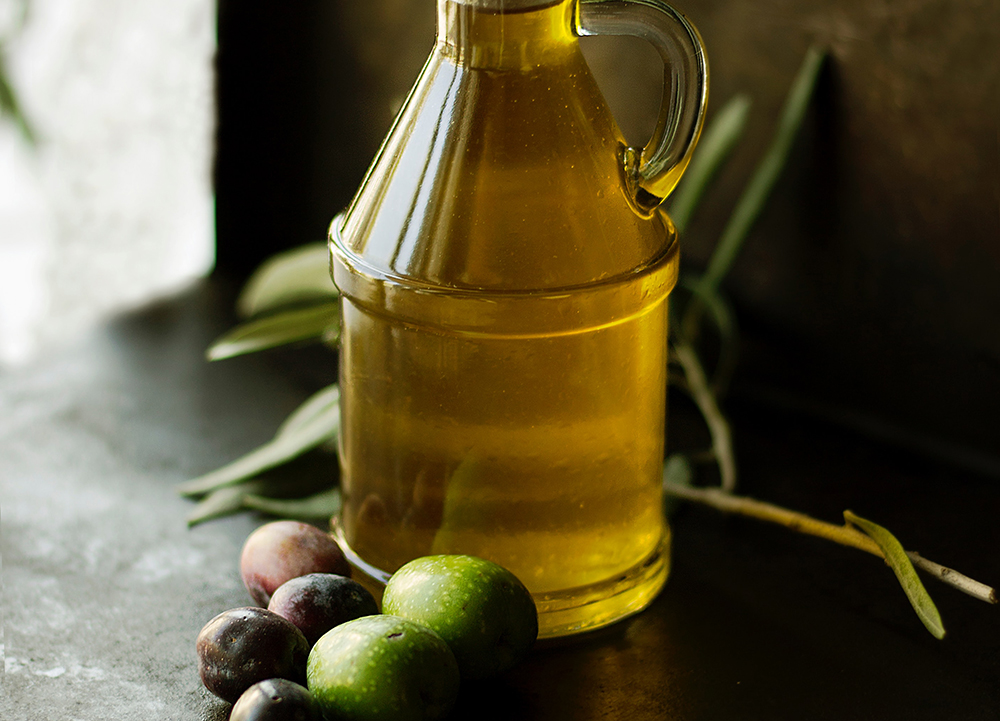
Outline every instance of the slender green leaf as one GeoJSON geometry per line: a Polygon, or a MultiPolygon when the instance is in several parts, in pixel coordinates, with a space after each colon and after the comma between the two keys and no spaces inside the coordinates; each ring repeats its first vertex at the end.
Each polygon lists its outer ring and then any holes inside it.
{"type": "Polygon", "coordinates": [[[10,117],[18,127],[23,137],[32,145],[36,142],[35,135],[21,107],[9,78],[4,60],[3,49],[0,45],[0,117],[6,115],[10,117]]]}
{"type": "Polygon", "coordinates": [[[188,527],[192,527],[201,523],[235,513],[244,509],[244,499],[250,493],[260,493],[265,492],[268,483],[263,479],[254,479],[237,485],[224,487],[210,493],[199,501],[187,518],[188,527]]]}
{"type": "Polygon", "coordinates": [[[304,498],[294,499],[271,498],[257,495],[247,495],[244,500],[244,507],[283,518],[301,520],[328,519],[339,512],[341,507],[341,494],[339,489],[335,487],[304,498]]]}
{"type": "Polygon", "coordinates": [[[314,339],[329,339],[339,327],[339,303],[327,302],[319,305],[287,311],[243,323],[216,340],[209,348],[206,354],[210,361],[220,360],[296,342],[314,339]]]}
{"type": "Polygon", "coordinates": [[[946,635],[939,612],[919,578],[903,546],[887,529],[846,510],[843,515],[847,522],[858,527],[874,540],[882,550],[886,561],[892,569],[916,613],[929,632],[940,640],[946,635]]]}
{"type": "MultiPolygon", "coordinates": [[[[664,484],[688,487],[692,485],[693,472],[690,461],[684,454],[674,453],[669,456],[664,464],[663,477],[664,484]]],[[[672,517],[680,505],[680,500],[674,496],[666,495],[664,499],[664,511],[668,517],[672,517]]]]}
{"type": "Polygon", "coordinates": [[[255,510],[273,515],[300,520],[311,520],[329,517],[340,510],[340,491],[336,488],[327,489],[321,492],[302,497],[288,497],[288,493],[302,493],[302,484],[290,483],[287,478],[263,476],[212,491],[199,501],[187,519],[189,527],[242,511],[255,510]]]}
{"type": "Polygon", "coordinates": [[[279,427],[275,437],[279,438],[296,432],[301,428],[318,417],[332,413],[339,413],[340,390],[338,384],[332,384],[313,394],[285,419],[279,427]]]}
{"type": "Polygon", "coordinates": [[[802,123],[825,56],[824,50],[814,46],[809,49],[790,90],[773,140],[741,196],[722,234],[701,282],[706,291],[715,291],[732,265],[749,230],[759,215],[782,170],[794,140],[802,123]]]}
{"type": "MultiPolygon", "coordinates": [[[[682,278],[680,282],[683,287],[691,291],[704,306],[717,331],[720,341],[719,355],[712,376],[712,387],[715,394],[720,397],[725,394],[737,363],[739,348],[739,332],[735,314],[720,290],[710,292],[701,286],[696,279],[682,278]]],[[[672,325],[671,330],[675,329],[677,325],[672,325]]]]}
{"type": "Polygon", "coordinates": [[[674,453],[669,456],[666,461],[664,466],[663,479],[665,483],[670,483],[675,485],[688,486],[692,485],[692,472],[691,463],[685,455],[678,453],[674,453]]]}
{"type": "Polygon", "coordinates": [[[288,430],[267,443],[236,460],[216,470],[178,486],[178,493],[187,496],[197,496],[237,483],[290,460],[336,436],[339,430],[339,404],[331,403],[327,408],[293,430],[288,430]]]}
{"type": "Polygon", "coordinates": [[[712,179],[726,158],[731,154],[744,130],[751,102],[747,96],[741,94],[731,98],[715,116],[702,135],[691,162],[670,204],[669,215],[680,232],[686,228],[689,220],[712,179]]]}
{"type": "Polygon", "coordinates": [[[271,257],[258,268],[246,283],[237,301],[237,312],[243,317],[248,317],[294,303],[338,297],[338,291],[330,276],[330,256],[326,243],[312,243],[271,257]]]}

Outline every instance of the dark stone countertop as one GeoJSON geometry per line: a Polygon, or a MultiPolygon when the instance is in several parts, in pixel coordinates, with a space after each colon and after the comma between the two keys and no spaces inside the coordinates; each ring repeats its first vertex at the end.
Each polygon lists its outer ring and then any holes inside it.
{"type": "MultiPolygon", "coordinates": [[[[192,505],[174,493],[174,484],[222,464],[270,437],[282,418],[334,371],[293,352],[260,355],[214,364],[203,362],[203,347],[230,324],[231,290],[212,280],[174,297],[120,317],[85,342],[19,371],[0,374],[0,487],[2,510],[4,673],[0,707],[3,720],[225,719],[228,709],[200,686],[193,642],[203,623],[223,609],[249,604],[236,569],[239,547],[261,518],[245,514],[187,529],[184,520],[192,505]]],[[[886,566],[865,554],[752,521],[689,506],[675,518],[674,567],[668,586],[649,610],[625,622],[579,639],[542,644],[527,662],[500,680],[465,685],[454,718],[501,719],[851,720],[1000,720],[1000,610],[928,580],[950,635],[939,643],[922,628],[886,566]]],[[[908,456],[823,424],[743,403],[732,404],[743,478],[741,491],[837,522],[847,507],[892,529],[908,547],[987,582],[1000,582],[1000,535],[995,518],[1000,506],[1000,483],[908,456]]],[[[679,402],[672,410],[672,427],[689,417],[679,402]]]]}

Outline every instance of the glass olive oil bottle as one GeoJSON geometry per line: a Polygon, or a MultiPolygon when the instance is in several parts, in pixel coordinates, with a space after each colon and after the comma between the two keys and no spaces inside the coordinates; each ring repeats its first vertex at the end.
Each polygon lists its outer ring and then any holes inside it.
{"type": "Polygon", "coordinates": [[[667,356],[667,297],[677,277],[678,247],[674,225],[656,206],[678,180],[700,131],[706,84],[704,57],[694,28],[657,0],[598,2],[515,0],[438,0],[438,43],[350,207],[330,228],[334,280],[342,292],[340,459],[344,504],[336,529],[357,569],[379,582],[415,556],[459,552],[488,558],[508,568],[526,584],[538,603],[541,636],[563,635],[609,623],[647,606],[667,578],[670,534],[661,509],[667,356]],[[579,34],[640,32],[658,45],[669,63],[661,123],[646,150],[628,149],[579,50],[579,34]]]}

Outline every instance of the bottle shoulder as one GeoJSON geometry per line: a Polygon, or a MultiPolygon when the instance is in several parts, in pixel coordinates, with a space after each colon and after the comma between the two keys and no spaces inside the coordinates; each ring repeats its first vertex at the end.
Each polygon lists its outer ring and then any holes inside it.
{"type": "Polygon", "coordinates": [[[642,214],[634,209],[625,185],[624,140],[580,53],[556,65],[499,71],[463,66],[437,52],[431,57],[338,230],[347,249],[367,266],[390,275],[436,286],[517,291],[574,286],[626,275],[656,260],[674,240],[672,224],[662,213],[642,214]]]}

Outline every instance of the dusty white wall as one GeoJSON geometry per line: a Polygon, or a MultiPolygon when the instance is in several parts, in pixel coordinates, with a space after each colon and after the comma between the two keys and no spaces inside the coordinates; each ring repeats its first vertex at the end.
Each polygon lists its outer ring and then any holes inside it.
{"type": "Polygon", "coordinates": [[[214,121],[212,61],[215,47],[215,2],[205,0],[28,0],[26,18],[19,20],[23,0],[0,0],[0,34],[9,76],[38,140],[32,147],[8,118],[0,118],[0,365],[26,361],[39,352],[80,333],[105,314],[177,288],[211,268],[214,252],[211,158],[214,121]]]}

